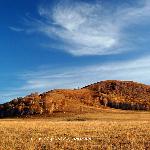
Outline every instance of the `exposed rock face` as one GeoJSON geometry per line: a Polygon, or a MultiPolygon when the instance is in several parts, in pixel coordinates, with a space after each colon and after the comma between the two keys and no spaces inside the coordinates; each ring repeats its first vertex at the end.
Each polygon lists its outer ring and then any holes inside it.
{"type": "Polygon", "coordinates": [[[109,80],[107,81],[103,81],[95,83],[91,85],[89,85],[81,89],[75,90],[54,90],[43,93],[42,94],[34,93],[23,98],[18,98],[11,101],[7,103],[0,105],[0,117],[26,116],[35,115],[50,115],[54,113],[61,112],[63,113],[68,112],[73,112],[77,113],[88,112],[92,109],[97,108],[105,107],[109,107],[118,109],[131,110],[150,110],[150,86],[138,83],[136,83],[132,81],[123,81],[109,80]]]}

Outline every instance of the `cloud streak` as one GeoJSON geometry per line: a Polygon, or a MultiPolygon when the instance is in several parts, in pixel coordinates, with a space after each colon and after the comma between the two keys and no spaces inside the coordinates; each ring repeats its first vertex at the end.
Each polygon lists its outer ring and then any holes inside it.
{"type": "MultiPolygon", "coordinates": [[[[45,26],[40,28],[39,30],[51,38],[54,36],[56,39],[61,41],[61,46],[60,48],[74,55],[80,56],[83,55],[88,55],[107,54],[111,53],[110,48],[114,47],[117,45],[118,41],[118,35],[119,31],[110,19],[108,20],[104,18],[103,13],[103,9],[101,5],[97,3],[98,4],[91,4],[80,2],[70,1],[72,2],[65,1],[64,3],[64,1],[58,4],[53,8],[52,15],[48,14],[49,10],[44,8],[39,9],[39,13],[41,16],[46,18],[48,23],[49,21],[50,17],[53,22],[52,26],[49,24],[45,24],[45,26]]],[[[115,52],[112,53],[116,53],[116,50],[115,52]]]]}
{"type": "Polygon", "coordinates": [[[18,75],[18,79],[16,79],[23,83],[20,86],[9,89],[4,90],[6,91],[1,91],[1,95],[3,99],[5,98],[10,99],[15,98],[18,96],[22,96],[36,91],[38,92],[42,92],[47,91],[52,89],[69,88],[75,88],[82,87],[95,82],[103,80],[131,80],[139,82],[142,82],[146,84],[150,84],[150,75],[149,77],[150,72],[149,67],[150,69],[150,56],[146,56],[148,57],[144,57],[132,60],[111,62],[102,64],[90,65],[81,67],[63,68],[53,69],[55,70],[49,69],[42,69],[31,71],[27,71],[22,73],[18,75]],[[10,93],[9,95],[6,93],[10,93]]]}
{"type": "Polygon", "coordinates": [[[49,70],[43,71],[39,70],[41,71],[30,72],[22,75],[22,78],[26,81],[25,85],[20,88],[23,90],[30,89],[34,90],[38,90],[43,89],[43,90],[57,88],[75,88],[84,86],[91,83],[103,80],[113,79],[122,80],[131,80],[139,82],[143,82],[148,84],[150,80],[149,74],[150,72],[149,67],[150,69],[150,58],[148,55],[147,57],[139,58],[139,59],[121,62],[119,62],[100,64],[89,66],[79,67],[75,67],[71,69],[67,68],[63,68],[62,70],[56,70],[53,72],[47,71],[49,70]]]}
{"type": "Polygon", "coordinates": [[[123,52],[131,49],[126,44],[126,39],[129,38],[125,32],[125,28],[133,24],[141,24],[141,20],[146,20],[150,15],[150,3],[148,0],[144,0],[141,2],[137,0],[134,6],[129,6],[119,5],[116,7],[114,7],[103,5],[99,2],[87,3],[80,1],[74,1],[72,0],[70,1],[65,0],[58,3],[51,8],[42,6],[39,7],[39,13],[41,20],[30,19],[27,23],[33,26],[33,31],[37,31],[42,33],[55,41],[57,44],[48,45],[54,49],[59,49],[67,52],[71,54],[76,56],[91,55],[102,55],[115,54],[123,52]]]}
{"type": "Polygon", "coordinates": [[[17,27],[15,27],[9,26],[8,28],[13,31],[17,32],[21,32],[25,30],[17,27]]]}

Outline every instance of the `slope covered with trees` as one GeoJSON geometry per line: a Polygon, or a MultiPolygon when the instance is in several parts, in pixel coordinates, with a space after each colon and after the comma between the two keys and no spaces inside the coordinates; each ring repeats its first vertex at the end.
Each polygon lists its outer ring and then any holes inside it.
{"type": "Polygon", "coordinates": [[[35,93],[33,93],[23,98],[20,97],[13,100],[7,103],[0,105],[0,117],[18,116],[37,115],[48,115],[48,116],[54,113],[68,113],[66,112],[75,113],[79,113],[92,111],[93,110],[89,107],[87,106],[95,106],[97,105],[96,100],[94,97],[94,92],[90,90],[86,89],[78,90],[63,90],[59,89],[61,90],[54,90],[46,92],[41,94],[35,93]]]}
{"type": "Polygon", "coordinates": [[[131,81],[125,81],[109,80],[107,81],[103,81],[92,84],[77,90],[78,89],[72,90],[52,90],[41,94],[33,93],[23,98],[21,97],[0,105],[0,117],[26,116],[37,115],[50,115],[56,113],[65,113],[69,112],[76,113],[89,112],[97,109],[98,108],[113,108],[127,110],[150,110],[150,86],[138,83],[131,81]]]}
{"type": "Polygon", "coordinates": [[[82,89],[88,89],[92,91],[97,93],[97,95],[99,98],[100,103],[104,105],[109,107],[122,109],[129,110],[149,110],[150,108],[150,86],[139,83],[138,83],[131,81],[121,81],[113,80],[109,80],[107,81],[103,81],[92,84],[85,87],[82,89]]]}

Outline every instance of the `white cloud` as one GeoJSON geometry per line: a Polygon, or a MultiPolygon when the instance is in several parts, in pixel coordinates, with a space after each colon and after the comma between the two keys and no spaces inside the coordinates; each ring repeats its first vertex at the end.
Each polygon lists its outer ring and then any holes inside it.
{"type": "Polygon", "coordinates": [[[9,29],[16,32],[21,32],[25,30],[17,27],[15,27],[9,26],[9,29]]]}
{"type": "Polygon", "coordinates": [[[120,19],[117,20],[117,24],[122,28],[129,25],[134,24],[141,24],[145,23],[150,22],[150,1],[148,0],[136,0],[135,2],[135,6],[129,7],[120,7],[116,12],[116,17],[120,19]]]}
{"type": "Polygon", "coordinates": [[[139,59],[121,62],[117,62],[111,63],[111,62],[103,64],[99,64],[90,66],[79,67],[69,68],[64,68],[61,70],[55,70],[54,72],[46,70],[47,71],[41,71],[30,72],[22,75],[21,77],[26,81],[25,85],[20,88],[20,89],[25,90],[47,90],[57,88],[75,88],[84,86],[91,83],[103,80],[113,79],[122,80],[131,80],[140,82],[149,83],[150,82],[150,78],[149,76],[150,72],[149,67],[150,69],[150,58],[149,56],[147,57],[139,58],[139,59]]]}
{"type": "Polygon", "coordinates": [[[46,35],[51,39],[57,40],[57,44],[54,43],[49,45],[53,48],[60,49],[65,51],[71,54],[76,56],[89,55],[99,55],[114,54],[119,53],[126,50],[129,50],[129,47],[125,47],[125,43],[126,38],[124,32],[124,28],[134,23],[144,23],[140,21],[144,19],[149,19],[150,15],[150,3],[148,0],[136,1],[135,6],[128,6],[120,5],[119,4],[117,8],[100,4],[99,2],[91,4],[79,1],[75,1],[71,0],[71,1],[64,0],[59,3],[52,8],[44,7],[43,6],[39,7],[39,15],[41,16],[41,20],[35,20],[30,22],[34,27],[33,31],[38,31],[46,35]]]}
{"type": "MultiPolygon", "coordinates": [[[[118,42],[118,30],[111,20],[105,20],[103,14],[102,15],[103,9],[102,11],[101,5],[97,4],[95,5],[91,5],[86,3],[78,2],[74,2],[70,3],[59,3],[53,10],[53,15],[51,16],[53,21],[54,25],[52,26],[48,24],[44,27],[44,31],[50,38],[53,34],[54,35],[58,38],[57,39],[62,41],[64,45],[67,45],[67,49],[65,46],[61,47],[61,48],[74,55],[92,55],[112,53],[108,49],[114,47],[118,42]]],[[[112,52],[115,53],[117,52],[112,52]]]]}
{"type": "Polygon", "coordinates": [[[33,71],[28,71],[19,75],[18,76],[18,80],[23,83],[22,86],[18,87],[14,87],[14,88],[3,91],[2,90],[0,94],[3,99],[5,98],[10,99],[29,94],[36,91],[39,92],[44,92],[53,89],[55,89],[60,88],[58,89],[67,88],[75,88],[82,87],[95,82],[103,80],[131,80],[139,82],[142,82],[146,84],[150,84],[150,75],[149,77],[150,72],[149,67],[150,69],[150,56],[146,56],[148,57],[144,57],[132,60],[111,62],[103,64],[92,65],[80,67],[63,68],[49,69],[41,69],[33,71]]]}

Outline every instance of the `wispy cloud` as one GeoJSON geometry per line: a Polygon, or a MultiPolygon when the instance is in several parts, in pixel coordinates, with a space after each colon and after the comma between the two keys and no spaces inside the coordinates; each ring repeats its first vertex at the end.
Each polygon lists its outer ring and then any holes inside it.
{"type": "Polygon", "coordinates": [[[17,32],[21,32],[25,30],[17,27],[9,26],[8,28],[13,31],[17,32]]]}
{"type": "MultiPolygon", "coordinates": [[[[122,8],[118,11],[118,15],[120,20],[120,23],[128,24],[137,23],[139,24],[140,23],[150,22],[149,18],[150,16],[150,1],[148,0],[143,0],[141,1],[137,0],[135,4],[135,6],[131,7],[122,8]]],[[[123,27],[123,24],[122,25],[123,27]]]]}
{"type": "Polygon", "coordinates": [[[136,23],[140,24],[142,20],[147,19],[150,15],[150,3],[148,0],[136,1],[134,6],[125,5],[119,5],[116,7],[112,7],[107,5],[103,5],[99,2],[87,3],[80,1],[72,1],[65,0],[58,3],[51,8],[42,6],[39,7],[39,13],[41,20],[32,19],[28,20],[28,24],[33,25],[33,31],[38,31],[46,35],[51,39],[55,40],[58,44],[50,44],[50,47],[63,50],[71,54],[76,56],[89,55],[101,55],[121,53],[123,51],[131,49],[125,45],[126,41],[124,41],[128,38],[126,34],[124,34],[124,29],[130,25],[136,23]]]}
{"type": "Polygon", "coordinates": [[[64,1],[58,4],[53,8],[52,15],[49,14],[49,9],[45,8],[40,8],[38,13],[42,16],[40,17],[45,17],[47,22],[48,22],[45,26],[39,28],[39,30],[51,38],[54,37],[61,42],[61,44],[60,49],[64,50],[74,55],[93,55],[102,54],[117,53],[117,50],[113,52],[109,50],[109,49],[118,45],[118,36],[119,32],[115,25],[114,26],[113,21],[110,17],[106,19],[103,13],[104,10],[100,4],[91,4],[80,2],[70,1],[72,2],[66,1],[64,3],[64,1]],[[49,20],[50,19],[52,20],[52,24],[49,24],[49,20]]]}
{"type": "Polygon", "coordinates": [[[148,55],[147,57],[139,58],[139,59],[121,62],[120,61],[112,63],[99,64],[90,66],[79,67],[75,67],[71,69],[67,68],[63,68],[62,70],[56,70],[53,72],[47,70],[45,71],[41,71],[30,72],[22,75],[21,77],[26,81],[25,85],[24,85],[20,88],[24,90],[30,89],[35,90],[44,90],[56,88],[75,88],[84,86],[88,84],[102,80],[115,79],[126,80],[130,80],[147,83],[147,85],[150,81],[150,77],[149,76],[150,72],[149,67],[150,69],[150,58],[148,55]]]}
{"type": "Polygon", "coordinates": [[[18,75],[18,79],[16,79],[22,83],[22,85],[9,89],[4,90],[6,91],[1,91],[0,95],[1,95],[2,99],[10,99],[15,98],[19,96],[23,96],[32,92],[42,92],[47,91],[52,89],[69,88],[75,88],[82,87],[84,86],[98,81],[111,79],[118,80],[131,80],[139,82],[142,82],[146,84],[150,84],[150,75],[149,77],[150,72],[149,67],[150,69],[150,56],[146,56],[148,57],[144,57],[132,60],[111,62],[102,64],[91,65],[80,67],[65,68],[65,67],[60,69],[60,68],[52,70],[47,68],[48,69],[42,69],[31,71],[27,71],[22,73],[18,75]]]}

